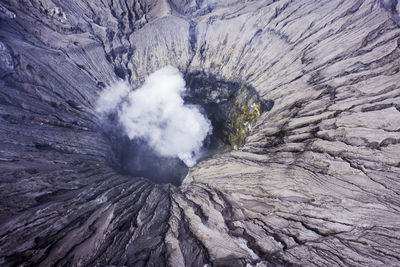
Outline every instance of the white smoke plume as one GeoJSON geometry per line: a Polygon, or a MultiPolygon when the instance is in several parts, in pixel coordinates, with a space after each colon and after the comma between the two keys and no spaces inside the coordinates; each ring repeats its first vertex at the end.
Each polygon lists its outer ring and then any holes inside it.
{"type": "Polygon", "coordinates": [[[122,100],[122,99],[128,95],[130,90],[129,86],[126,82],[122,81],[116,83],[112,86],[107,87],[101,94],[98,99],[96,105],[96,111],[100,113],[104,113],[106,114],[111,112],[115,110],[115,109],[122,100]]]}
{"type": "Polygon", "coordinates": [[[190,105],[185,105],[182,96],[186,89],[184,80],[179,70],[171,66],[167,66],[155,72],[149,76],[141,87],[132,92],[127,83],[118,83],[106,89],[98,99],[96,111],[107,114],[117,109],[119,121],[123,127],[127,135],[131,140],[136,139],[144,140],[151,147],[162,156],[167,157],[178,157],[189,167],[193,166],[200,155],[203,141],[212,130],[211,123],[199,110],[196,106],[190,105]]]}

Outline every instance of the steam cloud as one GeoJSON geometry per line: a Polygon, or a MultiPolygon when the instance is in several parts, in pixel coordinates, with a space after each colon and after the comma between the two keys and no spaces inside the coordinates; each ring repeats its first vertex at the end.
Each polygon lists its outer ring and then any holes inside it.
{"type": "Polygon", "coordinates": [[[118,110],[118,118],[128,137],[132,140],[142,140],[148,143],[148,145],[162,156],[167,157],[178,157],[189,167],[193,166],[200,155],[203,141],[212,130],[211,122],[205,117],[204,117],[196,106],[184,104],[182,96],[186,89],[184,80],[179,70],[171,66],[167,66],[155,72],[148,77],[142,87],[132,91],[126,82],[120,82],[104,90],[98,99],[96,109],[99,113],[106,114],[118,110]]]}

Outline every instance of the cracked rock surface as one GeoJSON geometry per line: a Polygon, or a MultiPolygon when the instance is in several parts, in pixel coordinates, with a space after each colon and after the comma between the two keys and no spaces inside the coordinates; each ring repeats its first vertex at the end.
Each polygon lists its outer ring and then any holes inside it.
{"type": "Polygon", "coordinates": [[[77,0],[3,0],[0,7],[0,266],[165,266],[244,266],[248,264],[260,266],[300,265],[306,266],[400,266],[400,5],[397,0],[281,0],[277,1],[103,0],[99,1],[77,0]],[[201,162],[191,169],[181,186],[154,184],[145,179],[120,175],[107,164],[110,145],[101,132],[101,123],[94,110],[95,101],[104,87],[123,78],[136,86],[149,74],[166,65],[173,65],[185,73],[199,71],[212,74],[230,81],[242,81],[252,86],[264,100],[274,100],[274,108],[261,114],[241,149],[217,155],[201,162]]]}

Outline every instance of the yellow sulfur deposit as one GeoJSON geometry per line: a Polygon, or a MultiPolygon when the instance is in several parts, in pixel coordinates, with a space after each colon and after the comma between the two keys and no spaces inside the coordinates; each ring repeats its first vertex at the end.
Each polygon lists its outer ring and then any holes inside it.
{"type": "Polygon", "coordinates": [[[256,95],[251,95],[250,91],[243,85],[239,90],[238,94],[235,100],[235,105],[232,112],[230,119],[230,128],[229,141],[231,145],[234,149],[237,149],[243,145],[246,137],[250,131],[251,127],[259,116],[261,115],[261,103],[256,95]]]}

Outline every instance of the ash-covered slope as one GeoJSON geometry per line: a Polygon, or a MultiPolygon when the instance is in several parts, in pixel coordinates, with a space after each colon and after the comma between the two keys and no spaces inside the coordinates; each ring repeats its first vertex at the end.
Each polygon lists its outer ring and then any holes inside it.
{"type": "Polygon", "coordinates": [[[205,266],[242,266],[246,264],[324,266],[394,266],[400,264],[400,73],[400,52],[399,5],[396,0],[322,1],[305,0],[255,1],[130,1],[85,1],[5,0],[0,5],[0,261],[0,265],[85,266],[205,266]],[[145,179],[120,175],[109,166],[107,159],[111,148],[109,142],[102,134],[101,123],[94,110],[94,103],[104,87],[120,79],[128,80],[136,86],[149,74],[166,65],[176,66],[184,73],[205,72],[227,81],[242,82],[253,86],[263,99],[274,101],[274,107],[260,116],[242,148],[201,162],[190,170],[181,187],[154,184],[145,179]]]}

